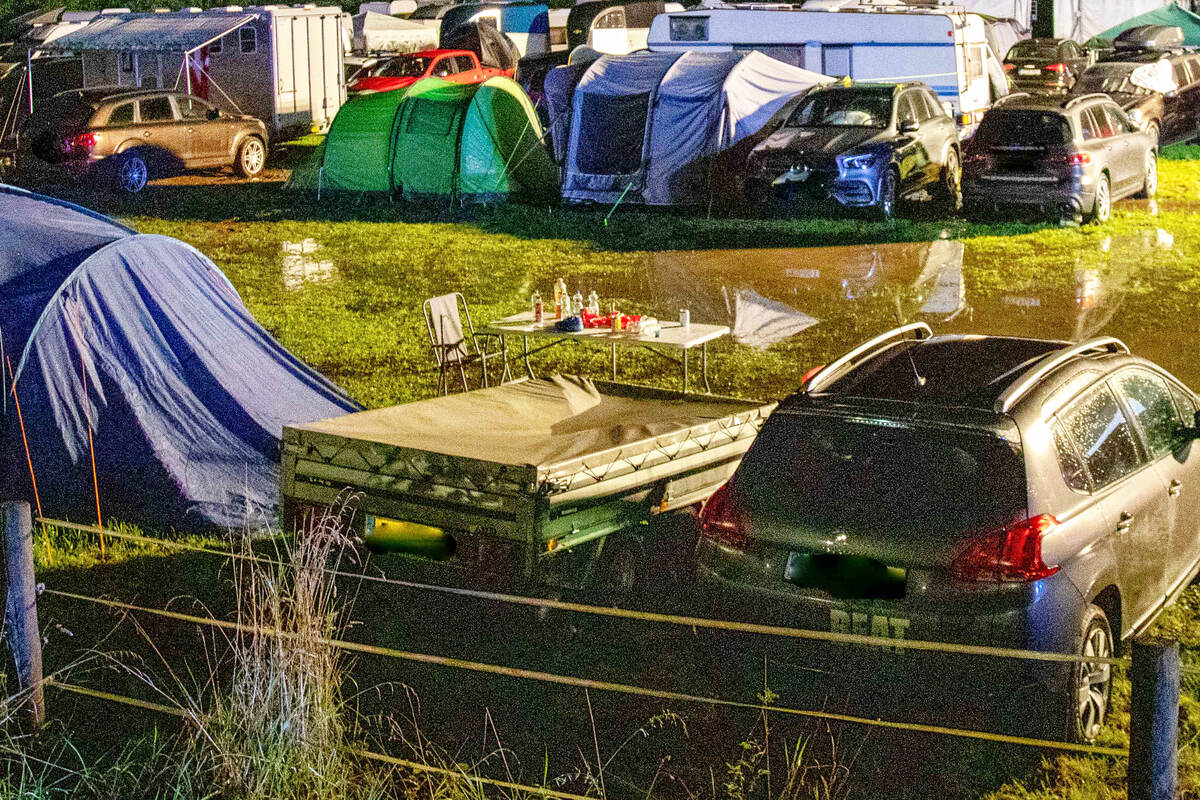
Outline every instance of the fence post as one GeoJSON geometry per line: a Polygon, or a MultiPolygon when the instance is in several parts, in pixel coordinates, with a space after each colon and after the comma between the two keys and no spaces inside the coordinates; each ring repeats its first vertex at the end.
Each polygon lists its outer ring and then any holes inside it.
{"type": "Polygon", "coordinates": [[[22,501],[0,504],[4,527],[4,552],[6,583],[6,600],[4,620],[6,637],[14,659],[20,690],[29,692],[29,720],[36,728],[45,722],[45,713],[41,640],[37,617],[37,592],[33,553],[31,514],[29,503],[22,501]]]}
{"type": "Polygon", "coordinates": [[[1132,644],[1130,747],[1128,774],[1128,800],[1176,800],[1178,793],[1178,769],[1177,762],[1180,689],[1180,663],[1178,642],[1155,639],[1141,639],[1132,644]]]}

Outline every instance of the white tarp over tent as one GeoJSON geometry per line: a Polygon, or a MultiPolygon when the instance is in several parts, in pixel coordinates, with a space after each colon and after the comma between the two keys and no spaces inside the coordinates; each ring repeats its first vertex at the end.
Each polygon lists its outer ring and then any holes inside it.
{"type": "Polygon", "coordinates": [[[415,22],[372,11],[363,11],[353,16],[353,50],[357,52],[379,52],[383,51],[410,52],[436,48],[438,44],[438,31],[415,22]]]}

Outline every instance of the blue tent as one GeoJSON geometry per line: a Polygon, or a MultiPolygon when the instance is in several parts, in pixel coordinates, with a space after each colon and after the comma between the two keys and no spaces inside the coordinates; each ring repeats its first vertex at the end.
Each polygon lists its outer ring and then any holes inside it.
{"type": "Polygon", "coordinates": [[[341,415],[358,408],[332,384],[296,359],[255,322],[230,283],[212,262],[192,247],[168,237],[140,234],[83,208],[0,185],[0,333],[3,349],[5,402],[0,408],[0,498],[34,500],[21,423],[44,513],[86,520],[95,516],[91,458],[94,451],[102,513],[118,519],[183,527],[259,527],[273,519],[278,503],[278,452],[282,425],[341,415]]]}

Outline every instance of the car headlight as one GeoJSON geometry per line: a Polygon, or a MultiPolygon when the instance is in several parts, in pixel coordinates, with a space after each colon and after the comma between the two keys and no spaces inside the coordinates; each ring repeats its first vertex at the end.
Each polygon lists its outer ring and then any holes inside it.
{"type": "Polygon", "coordinates": [[[876,163],[879,158],[879,154],[875,153],[866,153],[857,155],[845,156],[839,158],[840,166],[843,170],[863,170],[872,168],[876,163]]]}

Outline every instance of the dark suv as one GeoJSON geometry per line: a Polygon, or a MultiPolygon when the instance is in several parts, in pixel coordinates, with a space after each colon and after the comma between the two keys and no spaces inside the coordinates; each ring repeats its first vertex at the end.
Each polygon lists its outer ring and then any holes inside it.
{"type": "Polygon", "coordinates": [[[988,111],[964,152],[962,181],[964,206],[970,214],[1001,206],[1023,206],[1102,223],[1110,218],[1113,201],[1132,195],[1151,196],[1157,188],[1157,155],[1153,138],[1139,127],[1105,94],[1057,98],[1010,95],[988,111]]]}
{"type": "Polygon", "coordinates": [[[1061,93],[1071,89],[1080,74],[1091,64],[1091,56],[1079,45],[1070,39],[1036,38],[1018,42],[1011,47],[1004,59],[1004,69],[1017,88],[1024,91],[1036,92],[1061,93]]]}
{"type": "Polygon", "coordinates": [[[226,114],[198,97],[172,91],[114,89],[110,87],[60,92],[41,105],[22,130],[22,148],[43,162],[66,169],[72,175],[79,178],[98,176],[115,184],[117,188],[130,193],[140,192],[149,180],[188,169],[231,166],[244,177],[259,175],[266,162],[268,138],[264,124],[254,116],[226,114]]]}
{"type": "Polygon", "coordinates": [[[1096,739],[1109,709],[1110,668],[1086,657],[1109,658],[1179,596],[1200,567],[1200,453],[1195,451],[1197,398],[1174,377],[1109,337],[1080,344],[995,336],[932,335],[920,322],[879,336],[820,369],[774,411],[729,482],[713,495],[703,509],[698,575],[726,610],[745,608],[756,620],[889,638],[1000,646],[1084,656],[1082,662],[1009,662],[1007,680],[1019,679],[1025,692],[1005,692],[1039,704],[1036,716],[1055,717],[1063,733],[1083,742],[1096,739]]]}
{"type": "Polygon", "coordinates": [[[1124,109],[1135,123],[1149,133],[1156,144],[1164,145],[1190,140],[1200,134],[1200,54],[1174,49],[1164,49],[1165,45],[1182,43],[1182,34],[1178,29],[1159,26],[1139,26],[1123,33],[1114,40],[1115,51],[1083,72],[1073,89],[1076,94],[1106,93],[1124,109]]]}
{"type": "Polygon", "coordinates": [[[957,208],[959,196],[960,153],[956,124],[929,87],[921,83],[887,84],[862,83],[815,88],[808,93],[779,129],[753,149],[748,161],[746,192],[751,198],[777,198],[802,207],[832,199],[843,207],[872,208],[884,219],[893,217],[898,199],[926,189],[951,208],[957,208]]]}

